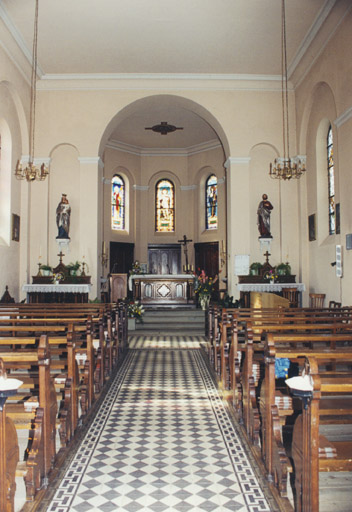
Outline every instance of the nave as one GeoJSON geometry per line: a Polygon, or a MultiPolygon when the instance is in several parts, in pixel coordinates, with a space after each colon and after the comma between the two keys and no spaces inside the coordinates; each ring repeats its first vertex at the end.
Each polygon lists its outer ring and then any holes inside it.
{"type": "Polygon", "coordinates": [[[147,511],[155,512],[170,511],[277,511],[276,505],[260,484],[225,405],[218,392],[202,354],[201,344],[203,337],[160,336],[152,337],[136,336],[129,339],[129,350],[83,440],[69,463],[62,479],[53,493],[50,502],[44,499],[39,509],[53,512],[114,511],[128,512],[147,511]]]}

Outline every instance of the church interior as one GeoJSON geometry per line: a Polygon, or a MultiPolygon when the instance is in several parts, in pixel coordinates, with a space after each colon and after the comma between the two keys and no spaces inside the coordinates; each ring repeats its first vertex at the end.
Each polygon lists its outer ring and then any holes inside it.
{"type": "Polygon", "coordinates": [[[223,0],[133,1],[0,0],[0,418],[0,447],[11,437],[9,422],[19,423],[26,416],[12,411],[1,385],[6,375],[25,381],[31,390],[47,386],[48,396],[30,396],[34,404],[51,402],[49,390],[60,394],[61,412],[43,413],[43,455],[39,463],[22,458],[11,466],[7,459],[28,441],[28,428],[16,429],[18,441],[10,455],[0,456],[0,477],[6,473],[7,484],[0,486],[0,511],[177,511],[216,510],[308,512],[350,510],[352,474],[352,412],[349,406],[352,377],[350,319],[352,300],[352,178],[348,168],[352,159],[352,63],[348,48],[352,47],[352,5],[350,0],[223,0]],[[291,397],[282,377],[309,377],[309,388],[291,397]],[[334,487],[326,476],[335,472],[344,474],[345,486],[334,487]],[[313,420],[322,395],[327,399],[320,408],[320,432],[313,420]],[[346,455],[340,465],[330,462],[329,451],[346,455]],[[335,438],[327,439],[330,422],[339,425],[335,438]],[[65,381],[56,376],[60,370],[74,390],[65,393],[65,381]],[[275,380],[280,361],[292,361],[275,380]],[[288,403],[291,416],[275,408],[288,403]],[[52,359],[51,376],[43,367],[52,359]],[[54,372],[56,391],[49,383],[54,372]],[[33,360],[39,373],[33,378],[33,360]]]}

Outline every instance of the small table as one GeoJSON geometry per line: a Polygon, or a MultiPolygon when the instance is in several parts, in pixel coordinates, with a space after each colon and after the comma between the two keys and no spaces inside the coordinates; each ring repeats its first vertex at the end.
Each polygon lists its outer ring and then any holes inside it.
{"type": "Polygon", "coordinates": [[[92,284],[26,284],[22,286],[22,290],[27,293],[27,302],[32,303],[87,303],[90,289],[91,289],[92,284]]]}

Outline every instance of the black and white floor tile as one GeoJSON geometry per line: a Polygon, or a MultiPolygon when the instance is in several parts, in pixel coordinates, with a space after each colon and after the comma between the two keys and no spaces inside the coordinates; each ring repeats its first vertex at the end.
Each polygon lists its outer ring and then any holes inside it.
{"type": "Polygon", "coordinates": [[[201,340],[173,340],[162,338],[158,340],[140,339],[129,352],[84,440],[72,461],[48,509],[51,512],[64,512],[109,511],[127,512],[248,511],[255,512],[271,510],[210,375],[199,350],[191,350],[187,343],[196,343],[201,340]]]}

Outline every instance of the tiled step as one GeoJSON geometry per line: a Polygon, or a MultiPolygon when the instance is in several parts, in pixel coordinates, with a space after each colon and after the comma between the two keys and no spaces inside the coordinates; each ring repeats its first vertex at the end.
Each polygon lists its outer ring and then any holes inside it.
{"type": "Polygon", "coordinates": [[[204,335],[205,329],[205,311],[193,309],[183,310],[169,310],[163,309],[161,310],[146,310],[143,316],[143,323],[136,324],[136,332],[145,331],[149,333],[184,333],[204,335]]]}

